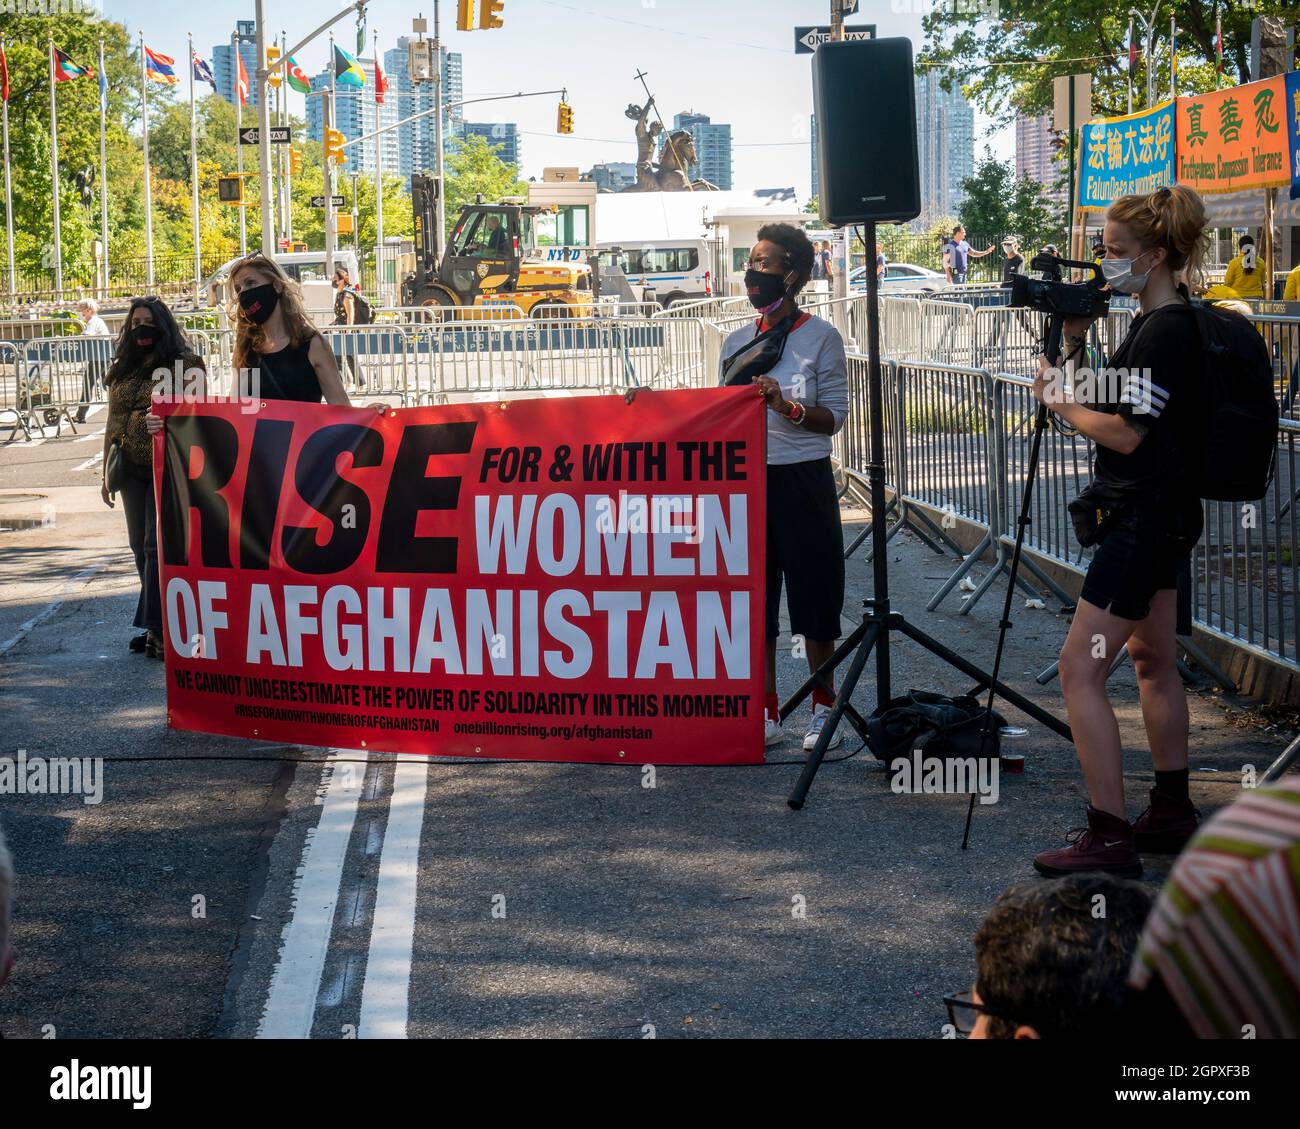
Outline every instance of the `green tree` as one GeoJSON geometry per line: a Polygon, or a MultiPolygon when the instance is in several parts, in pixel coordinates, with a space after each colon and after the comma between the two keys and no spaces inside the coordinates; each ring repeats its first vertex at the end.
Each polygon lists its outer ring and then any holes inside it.
{"type": "Polygon", "coordinates": [[[449,236],[463,204],[472,203],[480,193],[485,201],[495,201],[510,195],[527,196],[527,185],[519,179],[517,166],[502,161],[498,155],[502,145],[490,145],[481,136],[471,135],[461,140],[457,149],[445,157],[446,177],[445,196],[446,229],[444,236],[449,236]]]}
{"type": "Polygon", "coordinates": [[[1057,218],[1041,184],[1032,178],[1017,178],[1011,165],[997,160],[987,148],[972,175],[963,182],[963,198],[960,209],[961,221],[975,238],[987,240],[996,239],[1005,234],[1016,234],[1026,248],[1061,239],[1063,226],[1057,218]]]}
{"type": "MultiPolygon", "coordinates": [[[[1048,112],[1052,105],[1052,78],[1085,71],[1093,76],[1093,111],[1111,117],[1127,111],[1128,21],[1127,6],[1106,0],[1060,0],[1048,9],[1027,0],[1002,0],[995,6],[981,0],[974,3],[937,4],[922,21],[927,43],[918,56],[918,72],[939,65],[945,86],[960,85],[964,93],[991,116],[1004,116],[1009,108],[1032,115],[1048,112]]],[[[1141,39],[1142,57],[1134,80],[1135,106],[1144,105],[1148,66],[1156,66],[1155,90],[1167,95],[1169,58],[1168,21],[1172,15],[1179,26],[1179,86],[1185,94],[1214,88],[1215,6],[1202,0],[1174,0],[1159,7],[1155,60],[1147,56],[1145,39],[1141,39]]],[[[1226,68],[1231,82],[1248,83],[1251,18],[1264,15],[1294,15],[1294,0],[1216,0],[1222,19],[1226,68]]]]}

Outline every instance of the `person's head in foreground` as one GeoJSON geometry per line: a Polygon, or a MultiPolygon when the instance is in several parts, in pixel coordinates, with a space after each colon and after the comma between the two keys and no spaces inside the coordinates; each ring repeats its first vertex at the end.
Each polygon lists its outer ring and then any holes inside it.
{"type": "Polygon", "coordinates": [[[1178,858],[1142,932],[1129,979],[1134,995],[1129,1031],[1138,1034],[1227,1039],[1300,1037],[1300,884],[1300,778],[1292,774],[1272,784],[1244,791],[1240,798],[1207,821],[1178,858]]]}
{"type": "Polygon", "coordinates": [[[1001,894],[975,936],[977,975],[973,990],[947,999],[950,1018],[959,1033],[977,1039],[1043,1038],[1048,1039],[1077,1038],[1113,1030],[1126,999],[1126,980],[1144,921],[1150,909],[1150,896],[1141,885],[1102,874],[1085,874],[1015,886],[1001,894]]]}

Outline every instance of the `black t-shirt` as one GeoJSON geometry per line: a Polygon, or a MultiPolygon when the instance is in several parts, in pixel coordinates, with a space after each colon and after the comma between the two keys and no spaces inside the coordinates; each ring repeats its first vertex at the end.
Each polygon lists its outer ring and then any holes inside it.
{"type": "Polygon", "coordinates": [[[250,353],[246,366],[260,369],[260,394],[262,398],[314,403],[319,403],[323,397],[319,381],[308,355],[313,338],[309,338],[300,346],[288,345],[280,350],[266,354],[250,353]]]}
{"type": "Polygon", "coordinates": [[[1134,452],[1127,454],[1096,444],[1094,478],[1141,500],[1179,502],[1195,497],[1186,485],[1185,458],[1179,451],[1190,451],[1204,418],[1203,350],[1194,312],[1187,304],[1168,305],[1134,319],[1131,329],[1096,380],[1096,410],[1119,413],[1144,435],[1134,452]]]}
{"type": "Polygon", "coordinates": [[[1002,279],[1003,283],[1009,283],[1015,275],[1023,273],[1023,268],[1024,260],[1022,255],[1018,254],[1007,258],[1003,264],[1002,279]]]}

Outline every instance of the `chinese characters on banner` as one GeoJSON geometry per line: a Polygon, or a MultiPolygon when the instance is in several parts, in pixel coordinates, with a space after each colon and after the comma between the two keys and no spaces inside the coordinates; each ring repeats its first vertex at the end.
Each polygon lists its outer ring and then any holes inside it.
{"type": "Polygon", "coordinates": [[[1285,76],[1280,75],[1266,80],[1199,95],[1178,98],[1177,122],[1178,182],[1206,195],[1286,185],[1292,181],[1285,76]]]}
{"type": "Polygon", "coordinates": [[[1121,196],[1149,192],[1175,182],[1174,103],[1170,100],[1142,113],[1087,123],[1081,128],[1082,142],[1078,197],[1078,206],[1084,210],[1103,211],[1121,196]]]}
{"type": "Polygon", "coordinates": [[[758,764],[763,758],[765,407],[747,388],[641,393],[630,406],[620,397],[531,400],[377,411],[269,401],[256,411],[239,403],[158,404],[168,423],[154,441],[170,726],[261,740],[417,753],[620,763],[758,764]]]}

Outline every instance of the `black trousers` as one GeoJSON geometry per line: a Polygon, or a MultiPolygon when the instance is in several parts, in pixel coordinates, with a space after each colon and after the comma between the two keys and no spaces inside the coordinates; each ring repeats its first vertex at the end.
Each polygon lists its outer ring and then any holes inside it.
{"type": "Polygon", "coordinates": [[[152,472],[150,467],[142,467],[127,461],[128,471],[120,493],[127,522],[129,543],[133,554],[141,586],[133,626],[162,634],[162,609],[156,537],[157,524],[152,472]]]}

